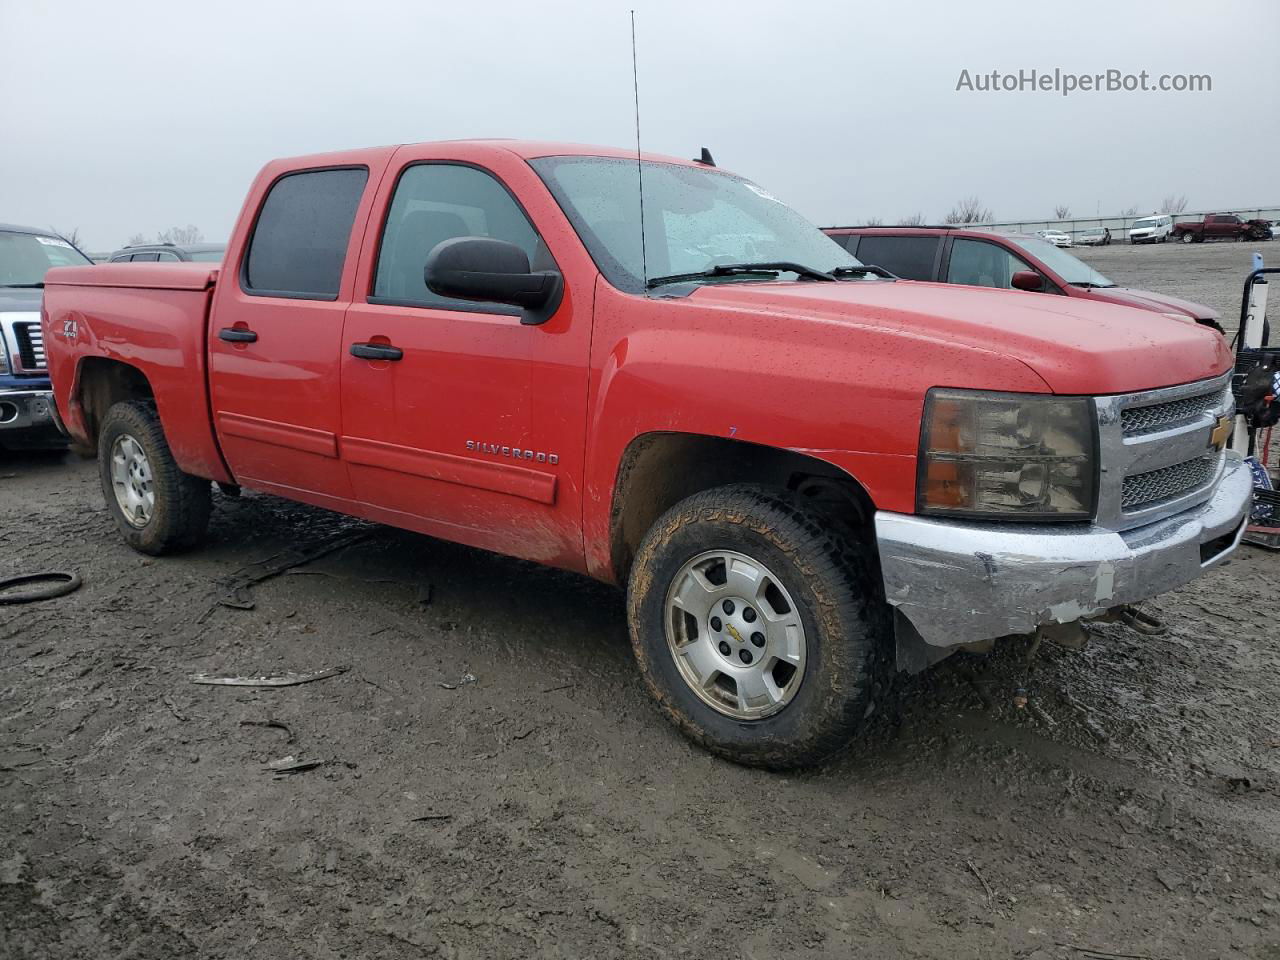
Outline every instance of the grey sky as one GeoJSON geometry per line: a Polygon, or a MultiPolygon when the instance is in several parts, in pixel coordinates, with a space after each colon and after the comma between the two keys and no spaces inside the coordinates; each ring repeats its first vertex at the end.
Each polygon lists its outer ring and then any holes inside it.
{"type": "Polygon", "coordinates": [[[226,238],[254,172],[273,157],[348,147],[474,136],[530,137],[627,146],[634,141],[628,8],[637,9],[644,149],[690,157],[707,144],[721,165],[755,179],[819,224],[921,213],[938,220],[959,196],[976,193],[1002,218],[1046,217],[1061,202],[1079,215],[1136,205],[1146,213],[1168,192],[1187,193],[1193,208],[1280,204],[1280,4],[1270,0],[1171,2],[934,2],[866,3],[554,2],[252,2],[158,3],[0,0],[0,220],[79,229],[88,249],[109,250],[131,235],[194,222],[210,240],[226,238]],[[967,93],[954,90],[960,73],[1056,68],[1076,72],[1211,73],[1210,93],[967,93]]]}

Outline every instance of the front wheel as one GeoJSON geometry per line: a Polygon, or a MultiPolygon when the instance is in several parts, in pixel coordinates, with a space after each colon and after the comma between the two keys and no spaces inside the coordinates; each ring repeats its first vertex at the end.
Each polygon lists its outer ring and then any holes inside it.
{"type": "Polygon", "coordinates": [[[1189,232],[1181,235],[1180,240],[1185,244],[1189,244],[1195,242],[1195,235],[1189,232]]]}
{"type": "Polygon", "coordinates": [[[210,481],[182,473],[174,460],[153,404],[136,401],[113,404],[105,417],[99,433],[98,453],[100,476],[107,507],[126,542],[138,552],[160,555],[195,546],[204,536],[212,509],[210,481]]]}
{"type": "Polygon", "coordinates": [[[628,615],[634,653],[649,690],[670,719],[688,737],[717,755],[747,765],[781,769],[814,764],[841,748],[872,709],[886,673],[890,649],[887,610],[874,574],[874,557],[868,547],[845,539],[820,512],[788,492],[735,484],[697,494],[674,506],[656,522],[639,548],[629,579],[628,615]]]}

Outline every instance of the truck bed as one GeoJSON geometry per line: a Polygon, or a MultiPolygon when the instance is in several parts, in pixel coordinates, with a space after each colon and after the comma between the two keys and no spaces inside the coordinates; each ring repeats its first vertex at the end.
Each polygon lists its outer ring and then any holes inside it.
{"type": "Polygon", "coordinates": [[[207,385],[207,328],[210,305],[221,267],[195,263],[167,264],[123,263],[53,269],[46,275],[42,321],[49,368],[57,396],[69,398],[59,411],[69,432],[81,445],[94,446],[96,423],[91,401],[80,394],[79,383],[85,364],[125,363],[141,371],[150,386],[176,462],[185,472],[223,482],[232,480],[214,438],[207,385]]]}

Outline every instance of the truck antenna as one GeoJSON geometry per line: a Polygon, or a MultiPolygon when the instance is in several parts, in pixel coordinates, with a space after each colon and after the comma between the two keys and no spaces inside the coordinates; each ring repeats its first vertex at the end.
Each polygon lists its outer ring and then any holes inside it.
{"type": "Polygon", "coordinates": [[[636,136],[636,156],[639,191],[639,199],[642,266],[642,281],[646,296],[648,291],[647,262],[645,235],[643,176],[641,157],[640,111],[638,89],[638,74],[636,48],[635,13],[633,8],[630,12],[633,78],[636,136]]]}

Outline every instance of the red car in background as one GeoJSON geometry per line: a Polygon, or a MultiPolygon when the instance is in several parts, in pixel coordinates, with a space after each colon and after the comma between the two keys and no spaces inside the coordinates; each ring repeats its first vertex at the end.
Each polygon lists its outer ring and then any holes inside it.
{"type": "Polygon", "coordinates": [[[1038,237],[1001,234],[986,230],[940,226],[932,227],[830,227],[823,230],[864,264],[879,266],[904,279],[1023,290],[1112,303],[1148,310],[1176,319],[1189,320],[1221,330],[1218,312],[1207,306],[1167,295],[1121,287],[1070,253],[1038,237]]]}

